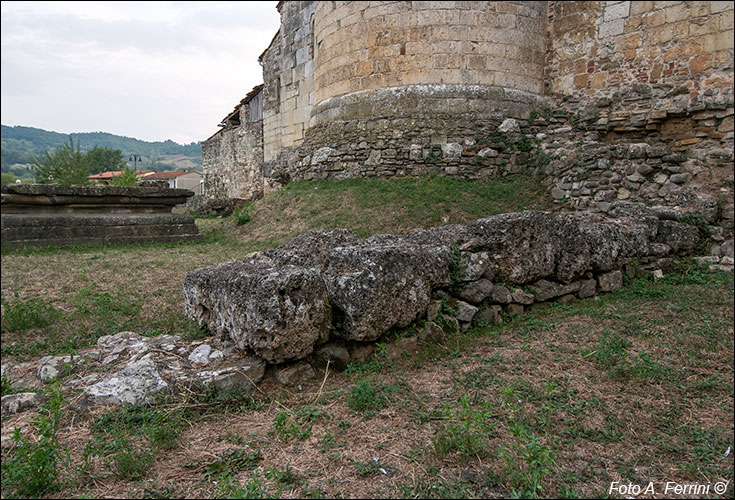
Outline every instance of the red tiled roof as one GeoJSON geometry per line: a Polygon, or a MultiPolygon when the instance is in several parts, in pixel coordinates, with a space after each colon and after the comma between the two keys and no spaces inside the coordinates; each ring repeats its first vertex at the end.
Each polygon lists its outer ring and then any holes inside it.
{"type": "MultiPolygon", "coordinates": [[[[121,175],[124,171],[108,171],[88,176],[89,179],[109,179],[121,175]]],[[[136,170],[135,173],[137,175],[146,177],[155,172],[152,170],[136,170]]]]}

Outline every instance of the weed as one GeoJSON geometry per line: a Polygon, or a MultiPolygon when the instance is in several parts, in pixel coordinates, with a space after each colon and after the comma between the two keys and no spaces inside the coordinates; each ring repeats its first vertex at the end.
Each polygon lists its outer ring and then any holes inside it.
{"type": "Polygon", "coordinates": [[[440,291],[439,295],[441,303],[437,317],[435,321],[437,325],[441,327],[445,331],[449,333],[456,333],[457,329],[457,322],[452,320],[458,312],[456,299],[451,298],[446,294],[440,291]]]}
{"type": "Polygon", "coordinates": [[[63,393],[56,385],[52,385],[47,391],[49,398],[33,421],[35,432],[39,437],[38,442],[33,442],[21,434],[19,427],[13,429],[12,438],[15,448],[11,456],[4,457],[1,465],[2,475],[2,486],[10,488],[14,495],[21,497],[38,498],[45,494],[59,491],[63,485],[59,480],[59,472],[58,467],[63,451],[58,441],[57,433],[59,428],[62,413],[63,393]]]}
{"type": "Polygon", "coordinates": [[[390,385],[375,381],[369,380],[364,380],[359,382],[351,389],[347,399],[347,404],[352,410],[362,412],[369,415],[386,407],[389,403],[393,395],[399,391],[398,387],[394,385],[390,385]]]}
{"type": "Polygon", "coordinates": [[[35,328],[45,328],[51,325],[62,316],[61,312],[45,302],[43,299],[34,297],[20,298],[17,292],[14,292],[15,299],[12,303],[8,303],[4,297],[1,298],[4,311],[1,322],[3,333],[16,332],[24,331],[35,328]]]}
{"type": "Polygon", "coordinates": [[[460,409],[454,410],[451,405],[445,405],[444,410],[448,416],[448,421],[433,439],[434,452],[440,457],[444,457],[450,454],[457,454],[465,458],[472,458],[485,455],[486,449],[486,437],[493,432],[494,426],[491,422],[492,414],[485,408],[478,410],[472,408],[466,396],[462,395],[459,401],[460,409]]]}
{"type": "Polygon", "coordinates": [[[516,438],[515,442],[501,447],[499,453],[505,465],[506,477],[512,488],[512,498],[537,498],[544,490],[543,480],[552,470],[554,463],[554,452],[541,442],[539,438],[530,428],[523,424],[513,421],[510,425],[511,434],[516,438]]]}
{"type": "Polygon", "coordinates": [[[153,460],[153,454],[151,450],[146,448],[140,449],[128,449],[128,444],[126,443],[121,450],[112,456],[112,461],[115,465],[115,471],[117,479],[126,480],[137,480],[145,477],[150,466],[153,460]]]}
{"type": "Polygon", "coordinates": [[[19,388],[13,387],[13,383],[6,375],[2,375],[1,379],[1,388],[0,395],[4,397],[4,396],[17,393],[19,392],[23,392],[23,390],[19,388]]]}
{"type": "Polygon", "coordinates": [[[255,449],[245,446],[246,447],[229,450],[225,453],[218,456],[218,460],[204,464],[205,471],[203,475],[205,480],[211,479],[217,476],[234,474],[242,470],[251,470],[257,468],[263,460],[260,449],[255,449]]]}
{"type": "Polygon", "coordinates": [[[627,350],[630,346],[630,342],[623,338],[612,335],[609,331],[604,331],[603,335],[598,344],[597,349],[589,354],[596,363],[602,369],[611,369],[623,363],[627,358],[628,354],[627,350]]]}
{"type": "Polygon", "coordinates": [[[463,283],[463,272],[461,262],[461,254],[456,243],[452,242],[450,247],[451,251],[449,263],[450,283],[448,287],[450,292],[457,290],[463,283]]]}
{"type": "Polygon", "coordinates": [[[246,205],[242,207],[235,207],[233,211],[232,216],[238,226],[243,225],[251,221],[251,216],[249,212],[252,207],[251,205],[246,205]]]}
{"type": "Polygon", "coordinates": [[[253,473],[244,487],[241,487],[239,482],[229,473],[224,473],[217,477],[215,483],[218,494],[217,496],[222,498],[235,499],[250,498],[248,499],[265,498],[272,498],[264,487],[262,479],[257,473],[253,473]]]}
{"type": "Polygon", "coordinates": [[[321,437],[320,452],[324,453],[333,449],[338,448],[344,448],[346,445],[337,441],[337,435],[327,432],[321,437]]]}
{"type": "Polygon", "coordinates": [[[483,498],[482,494],[472,494],[472,490],[467,482],[455,479],[438,477],[435,480],[426,482],[419,480],[412,486],[399,483],[398,486],[401,498],[435,498],[439,499],[458,498],[483,498]]]}
{"type": "Polygon", "coordinates": [[[424,159],[425,163],[433,164],[438,162],[441,158],[441,154],[432,152],[429,152],[424,159]]]}
{"type": "Polygon", "coordinates": [[[275,468],[267,468],[263,471],[266,478],[281,485],[292,486],[298,486],[305,479],[301,475],[297,473],[287,464],[285,470],[281,471],[275,468]]]}
{"type": "Polygon", "coordinates": [[[273,424],[271,428],[268,432],[269,435],[275,434],[281,441],[286,442],[293,438],[300,440],[308,439],[312,434],[312,426],[305,427],[311,420],[292,413],[286,410],[281,410],[273,420],[273,424]]]}
{"type": "Polygon", "coordinates": [[[388,368],[392,368],[392,362],[388,360],[388,352],[385,343],[377,343],[377,349],[369,361],[356,361],[349,364],[345,371],[347,374],[354,375],[364,375],[370,373],[379,373],[388,368]]]}
{"type": "Polygon", "coordinates": [[[358,475],[361,477],[368,477],[380,474],[386,475],[393,472],[394,468],[390,466],[381,463],[378,458],[374,458],[371,460],[366,462],[362,462],[354,460],[350,460],[356,467],[358,471],[358,475]]]}

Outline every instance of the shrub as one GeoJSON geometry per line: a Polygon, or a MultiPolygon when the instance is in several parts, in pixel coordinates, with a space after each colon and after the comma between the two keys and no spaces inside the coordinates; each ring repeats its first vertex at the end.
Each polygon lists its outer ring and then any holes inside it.
{"type": "Polygon", "coordinates": [[[250,205],[247,205],[240,208],[236,206],[233,211],[233,217],[238,225],[243,225],[247,223],[252,219],[249,213],[250,205]]]}

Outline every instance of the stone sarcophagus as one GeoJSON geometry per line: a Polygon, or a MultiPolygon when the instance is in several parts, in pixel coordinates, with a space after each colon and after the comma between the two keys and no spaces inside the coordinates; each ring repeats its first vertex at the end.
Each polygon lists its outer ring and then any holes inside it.
{"type": "Polygon", "coordinates": [[[67,186],[37,185],[9,185],[2,189],[1,232],[2,248],[42,247],[50,246],[58,247],[155,242],[196,241],[201,237],[192,217],[172,214],[173,207],[184,203],[193,194],[190,190],[152,187],[67,186]]]}

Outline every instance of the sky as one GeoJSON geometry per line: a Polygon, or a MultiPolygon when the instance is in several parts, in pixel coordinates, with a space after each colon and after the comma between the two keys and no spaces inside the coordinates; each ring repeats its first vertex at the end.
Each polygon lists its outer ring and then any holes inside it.
{"type": "Polygon", "coordinates": [[[2,124],[30,126],[67,134],[77,132],[105,132],[150,141],[172,140],[181,144],[205,140],[218,130],[218,124],[254,86],[262,83],[262,69],[256,59],[268,46],[278,29],[280,20],[275,1],[219,2],[58,2],[1,1],[1,101],[0,112],[2,124]]]}

